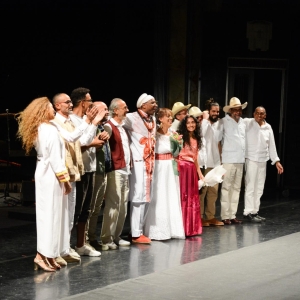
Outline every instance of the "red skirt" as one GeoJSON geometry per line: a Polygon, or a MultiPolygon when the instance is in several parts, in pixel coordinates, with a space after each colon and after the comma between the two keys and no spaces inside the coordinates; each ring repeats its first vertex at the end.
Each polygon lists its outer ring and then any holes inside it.
{"type": "Polygon", "coordinates": [[[191,236],[198,235],[202,233],[202,226],[201,221],[200,206],[198,186],[198,176],[196,168],[193,162],[179,160],[179,172],[180,186],[181,202],[183,221],[184,228],[186,236],[191,236]]]}

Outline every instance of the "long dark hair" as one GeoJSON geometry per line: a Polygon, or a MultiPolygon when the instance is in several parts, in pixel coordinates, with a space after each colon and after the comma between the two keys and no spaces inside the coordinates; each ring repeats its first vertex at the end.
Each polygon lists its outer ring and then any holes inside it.
{"type": "Polygon", "coordinates": [[[183,140],[184,144],[186,144],[190,146],[190,137],[189,132],[186,125],[188,119],[191,118],[196,122],[196,128],[194,131],[194,138],[196,139],[197,143],[197,149],[200,150],[202,145],[201,136],[201,129],[200,124],[197,119],[194,116],[188,115],[179,123],[178,133],[182,135],[183,140]]]}

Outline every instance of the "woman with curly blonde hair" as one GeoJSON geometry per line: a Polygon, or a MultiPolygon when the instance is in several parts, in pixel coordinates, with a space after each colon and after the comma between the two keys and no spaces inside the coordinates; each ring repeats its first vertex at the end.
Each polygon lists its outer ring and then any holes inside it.
{"type": "Polygon", "coordinates": [[[55,262],[55,258],[64,250],[68,249],[69,245],[68,236],[64,232],[67,228],[67,219],[65,215],[67,201],[66,196],[71,190],[71,186],[69,182],[69,177],[65,163],[65,150],[63,141],[60,137],[57,129],[50,121],[54,118],[55,113],[52,105],[47,97],[42,97],[32,101],[18,117],[19,127],[17,135],[22,141],[22,143],[27,155],[34,146],[37,152],[37,162],[35,176],[36,210],[37,238],[37,254],[34,260],[34,270],[41,268],[45,271],[53,272],[61,266],[55,262]]]}

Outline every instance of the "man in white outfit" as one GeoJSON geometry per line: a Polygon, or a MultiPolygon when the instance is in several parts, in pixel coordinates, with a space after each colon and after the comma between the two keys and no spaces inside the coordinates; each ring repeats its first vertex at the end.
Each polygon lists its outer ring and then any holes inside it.
{"type": "Polygon", "coordinates": [[[272,128],[265,120],[266,116],[266,112],[264,107],[260,106],[254,110],[254,118],[245,118],[244,121],[246,125],[246,151],[245,158],[246,156],[245,167],[245,185],[244,218],[251,222],[258,222],[265,221],[265,218],[260,216],[258,213],[260,205],[260,199],[263,193],[264,186],[266,175],[267,162],[270,158],[273,166],[275,164],[279,175],[283,173],[283,168],[280,162],[280,160],[277,154],[274,136],[272,128]]]}
{"type": "Polygon", "coordinates": [[[230,104],[224,107],[223,111],[228,114],[219,121],[223,128],[222,151],[222,160],[223,166],[226,170],[221,190],[221,215],[222,221],[226,225],[243,223],[236,218],[236,214],[238,206],[243,172],[243,168],[245,160],[245,129],[246,125],[241,117],[243,109],[247,106],[247,102],[242,105],[238,98],[234,97],[230,99],[230,104]]]}
{"type": "Polygon", "coordinates": [[[180,121],[184,119],[186,116],[191,105],[192,104],[185,105],[181,102],[175,102],[172,108],[173,119],[174,117],[173,122],[171,128],[173,131],[177,131],[179,126],[180,121]]]}
{"type": "MultiPolygon", "coordinates": [[[[203,120],[201,124],[201,128],[202,134],[206,144],[206,165],[202,167],[201,171],[204,176],[210,171],[214,168],[221,165],[221,159],[220,155],[221,149],[222,131],[222,127],[219,121],[219,104],[212,99],[214,98],[210,98],[210,99],[206,101],[206,107],[208,114],[204,114],[203,120]]],[[[200,193],[200,199],[202,222],[202,226],[222,226],[225,224],[214,217],[216,212],[215,204],[217,200],[218,196],[218,192],[219,182],[213,186],[205,186],[201,188],[200,193]],[[204,220],[204,214],[207,217],[204,220]]]]}
{"type": "Polygon", "coordinates": [[[130,147],[132,155],[133,165],[129,179],[130,185],[129,199],[131,202],[131,227],[132,243],[150,244],[152,240],[143,235],[143,231],[144,223],[151,198],[151,185],[155,159],[155,155],[154,151],[155,147],[156,123],[155,117],[153,116],[158,107],[157,103],[153,96],[144,93],[139,98],[137,102],[137,111],[132,113],[127,114],[125,121],[124,127],[127,131],[130,141],[130,147]]]}

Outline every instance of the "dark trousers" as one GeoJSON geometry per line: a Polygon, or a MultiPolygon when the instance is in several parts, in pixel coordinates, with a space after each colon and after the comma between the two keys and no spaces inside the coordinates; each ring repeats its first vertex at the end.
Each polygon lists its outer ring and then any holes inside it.
{"type": "Polygon", "coordinates": [[[81,176],[81,181],[77,181],[76,184],[76,204],[75,209],[74,224],[77,224],[79,222],[87,222],[89,216],[91,211],[91,206],[90,208],[94,188],[95,182],[95,172],[88,172],[81,176]]]}

